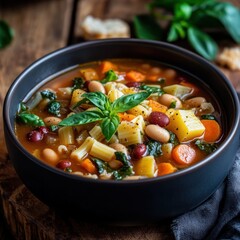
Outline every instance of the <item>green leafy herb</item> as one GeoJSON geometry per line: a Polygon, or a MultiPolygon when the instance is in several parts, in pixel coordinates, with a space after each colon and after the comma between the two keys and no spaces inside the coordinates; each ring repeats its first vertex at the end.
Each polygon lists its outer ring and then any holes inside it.
{"type": "Polygon", "coordinates": [[[116,159],[122,162],[123,164],[123,165],[120,169],[116,170],[113,171],[113,175],[116,180],[121,180],[125,178],[127,176],[129,176],[133,174],[133,168],[130,162],[127,158],[127,157],[124,153],[120,152],[115,152],[116,159]]]}
{"type": "Polygon", "coordinates": [[[160,40],[162,37],[162,30],[153,17],[149,15],[138,15],[140,16],[135,16],[133,20],[134,27],[136,36],[139,36],[137,37],[143,39],[160,40]]]}
{"type": "Polygon", "coordinates": [[[217,146],[214,144],[207,143],[200,140],[196,140],[195,143],[200,150],[204,151],[209,154],[213,152],[217,149],[217,146]]]}
{"type": "Polygon", "coordinates": [[[170,108],[176,108],[176,101],[172,101],[169,107],[170,108]]]}
{"type": "Polygon", "coordinates": [[[83,89],[84,87],[84,85],[85,81],[80,77],[75,78],[73,79],[73,83],[72,90],[79,89],[83,89]]]}
{"type": "Polygon", "coordinates": [[[172,133],[174,132],[169,131],[170,135],[169,143],[171,143],[175,146],[179,144],[179,142],[177,138],[176,134],[172,133]]]}
{"type": "Polygon", "coordinates": [[[112,70],[110,70],[105,73],[105,78],[102,80],[101,81],[102,84],[106,84],[105,83],[117,80],[118,78],[117,74],[112,70]]]}
{"type": "Polygon", "coordinates": [[[43,98],[51,100],[55,100],[57,98],[55,93],[51,91],[47,90],[44,90],[40,92],[42,96],[42,98],[43,98]]]}
{"type": "Polygon", "coordinates": [[[205,114],[201,116],[201,119],[214,120],[216,120],[215,116],[214,116],[210,114],[205,114]]]}
{"type": "Polygon", "coordinates": [[[112,169],[107,162],[104,161],[96,158],[91,158],[91,159],[95,164],[98,170],[99,175],[100,174],[107,173],[111,173],[114,179],[117,180],[121,180],[125,178],[127,176],[129,176],[133,174],[133,168],[130,162],[125,154],[121,152],[115,152],[116,159],[122,162],[123,166],[120,168],[116,170],[112,169]]]}
{"type": "MultiPolygon", "coordinates": [[[[145,85],[143,83],[140,87],[141,90],[146,90],[148,92],[153,93],[151,94],[156,93],[160,95],[160,96],[165,93],[164,92],[161,88],[145,85]]],[[[162,82],[162,79],[161,80],[162,82]]]]}
{"type": "Polygon", "coordinates": [[[14,33],[13,29],[8,25],[8,23],[2,20],[0,20],[0,49],[3,48],[4,48],[11,43],[12,39],[13,39],[14,33]]]}
{"type": "MultiPolygon", "coordinates": [[[[195,51],[204,57],[209,60],[214,60],[216,56],[218,49],[217,43],[215,41],[204,29],[216,28],[225,29],[236,43],[240,43],[240,30],[239,26],[240,18],[240,12],[237,7],[230,3],[214,0],[177,0],[179,1],[171,0],[153,0],[149,5],[150,12],[149,17],[156,24],[160,27],[158,24],[162,20],[167,20],[168,22],[166,32],[160,40],[165,40],[171,42],[181,39],[186,39],[195,51]]],[[[149,35],[149,18],[143,18],[134,25],[136,36],[140,38],[144,37],[150,39],[159,39],[159,31],[152,31],[149,35]]],[[[138,16],[134,17],[138,20],[138,16]]]]}
{"type": "Polygon", "coordinates": [[[47,111],[52,114],[56,116],[60,116],[60,112],[61,104],[59,102],[55,101],[52,101],[48,103],[47,107],[47,111]]]}
{"type": "Polygon", "coordinates": [[[42,119],[37,116],[37,115],[25,112],[20,112],[22,113],[17,114],[17,121],[18,121],[27,125],[32,126],[43,126],[45,125],[42,119]]]}
{"type": "Polygon", "coordinates": [[[162,146],[160,142],[152,140],[150,140],[147,144],[147,149],[148,155],[152,156],[157,157],[161,155],[162,155],[162,151],[161,146],[162,146]]]}
{"type": "Polygon", "coordinates": [[[72,126],[84,124],[97,121],[101,121],[100,127],[107,141],[109,141],[113,135],[117,130],[119,123],[119,118],[117,114],[128,110],[136,106],[151,95],[151,92],[143,91],[145,92],[139,92],[134,94],[124,95],[117,99],[112,103],[109,100],[106,95],[100,92],[96,92],[84,93],[82,96],[90,102],[100,110],[98,111],[86,111],[74,114],[60,122],[58,126],[72,126]]]}

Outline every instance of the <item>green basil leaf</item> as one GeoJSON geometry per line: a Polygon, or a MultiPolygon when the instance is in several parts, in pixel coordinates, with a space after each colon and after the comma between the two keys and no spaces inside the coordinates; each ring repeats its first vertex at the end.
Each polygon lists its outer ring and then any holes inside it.
{"type": "Polygon", "coordinates": [[[13,30],[5,21],[1,20],[0,21],[0,49],[5,47],[10,44],[12,40],[14,35],[14,31],[13,30]]]}
{"type": "Polygon", "coordinates": [[[102,120],[104,117],[103,113],[100,111],[84,111],[79,113],[73,114],[70,116],[62,120],[58,125],[61,126],[73,126],[80,125],[97,121],[102,120]]]}
{"type": "Polygon", "coordinates": [[[216,43],[210,36],[205,33],[194,27],[189,27],[187,32],[188,38],[189,41],[191,45],[196,51],[197,52],[207,59],[210,60],[214,60],[216,56],[218,49],[218,47],[216,43]]]}
{"type": "Polygon", "coordinates": [[[239,28],[240,20],[240,10],[236,7],[230,3],[224,2],[221,2],[213,4],[207,6],[205,11],[205,15],[206,14],[219,20],[234,40],[238,43],[240,42],[240,26],[239,28]]]}
{"type": "Polygon", "coordinates": [[[115,113],[124,112],[138,105],[143,101],[148,98],[151,94],[151,92],[145,91],[143,92],[139,92],[134,94],[124,95],[117,99],[112,103],[112,112],[115,113]]]}
{"type": "Polygon", "coordinates": [[[118,78],[117,74],[112,70],[110,70],[105,73],[105,78],[102,80],[101,81],[102,84],[106,84],[105,83],[117,80],[118,78]]]}
{"type": "Polygon", "coordinates": [[[162,39],[162,30],[160,26],[158,25],[156,21],[152,16],[148,15],[137,15],[139,16],[135,16],[133,20],[134,29],[136,37],[140,38],[141,39],[160,40],[162,39]]]}
{"type": "Polygon", "coordinates": [[[176,19],[187,20],[191,17],[192,11],[192,7],[188,4],[185,2],[183,3],[179,3],[175,5],[174,12],[174,16],[175,14],[174,18],[176,19]]]}
{"type": "Polygon", "coordinates": [[[108,142],[114,134],[116,132],[120,121],[118,115],[112,115],[114,116],[107,117],[102,120],[104,121],[102,121],[100,126],[102,130],[102,132],[108,142]]]}
{"type": "Polygon", "coordinates": [[[90,102],[101,110],[103,111],[108,110],[109,110],[110,106],[110,102],[106,95],[100,92],[88,92],[90,93],[85,93],[81,96],[89,100],[90,102]]]}
{"type": "Polygon", "coordinates": [[[17,119],[16,117],[17,121],[18,121],[27,125],[32,126],[43,126],[45,125],[42,119],[38,116],[37,115],[25,112],[24,112],[17,114],[17,119]]]}
{"type": "Polygon", "coordinates": [[[178,38],[178,31],[175,24],[172,24],[170,27],[167,37],[167,41],[170,42],[176,41],[178,38]]]}

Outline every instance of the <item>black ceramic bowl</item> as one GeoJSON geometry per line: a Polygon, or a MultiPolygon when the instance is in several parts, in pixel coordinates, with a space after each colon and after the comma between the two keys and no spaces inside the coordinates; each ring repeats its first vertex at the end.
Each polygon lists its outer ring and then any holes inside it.
{"type": "Polygon", "coordinates": [[[45,203],[59,210],[85,218],[110,222],[131,223],[139,223],[162,220],[176,216],[192,209],[208,198],[224,180],[233,162],[239,143],[239,104],[236,92],[226,78],[221,74],[219,70],[207,61],[188,51],[166,43],[130,39],[120,40],[113,40],[95,41],[80,44],[61,49],[40,59],[27,68],[15,81],[10,88],[5,99],[3,115],[4,119],[4,128],[7,147],[11,159],[17,172],[24,183],[30,190],[34,194],[45,203]],[[62,70],[78,64],[108,58],[135,58],[156,60],[177,68],[189,74],[212,89],[224,115],[224,138],[218,150],[202,161],[193,166],[170,175],[149,179],[125,181],[101,180],[90,179],[72,175],[46,165],[31,155],[21,146],[14,133],[14,120],[18,105],[34,88],[46,79],[62,70]]]}

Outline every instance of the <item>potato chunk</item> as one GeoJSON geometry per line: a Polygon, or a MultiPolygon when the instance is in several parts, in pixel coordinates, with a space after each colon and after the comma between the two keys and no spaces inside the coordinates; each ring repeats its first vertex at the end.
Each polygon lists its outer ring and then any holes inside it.
{"type": "Polygon", "coordinates": [[[143,157],[136,162],[135,169],[135,174],[141,176],[154,177],[155,169],[156,165],[155,160],[153,156],[145,156],[147,157],[143,157]]]}
{"type": "Polygon", "coordinates": [[[168,109],[167,113],[170,119],[170,123],[166,128],[176,134],[180,142],[185,142],[201,136],[204,132],[205,128],[199,119],[197,118],[192,110],[178,110],[168,109]]]}

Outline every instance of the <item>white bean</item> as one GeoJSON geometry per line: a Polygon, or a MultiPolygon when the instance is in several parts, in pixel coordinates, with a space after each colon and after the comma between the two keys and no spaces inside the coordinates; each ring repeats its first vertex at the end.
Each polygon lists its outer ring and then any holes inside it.
{"type": "Polygon", "coordinates": [[[46,126],[49,126],[56,125],[62,121],[63,120],[57,117],[47,117],[45,118],[44,119],[44,124],[45,122],[46,126]]]}
{"type": "Polygon", "coordinates": [[[149,125],[147,125],[145,129],[145,134],[146,132],[147,136],[153,139],[162,143],[167,143],[169,141],[170,137],[170,133],[165,129],[157,125],[151,124],[149,125]]]}
{"type": "Polygon", "coordinates": [[[117,151],[122,152],[127,155],[128,155],[128,151],[126,147],[123,145],[119,143],[113,143],[109,145],[111,147],[117,151]]]}
{"type": "Polygon", "coordinates": [[[180,108],[182,107],[182,103],[181,103],[180,99],[170,94],[163,94],[163,95],[158,98],[160,99],[158,99],[160,103],[168,107],[173,103],[176,103],[175,108],[180,108]]]}
{"type": "Polygon", "coordinates": [[[92,92],[101,92],[105,94],[106,92],[104,86],[98,81],[90,81],[89,85],[88,86],[89,91],[92,92]]]}
{"type": "Polygon", "coordinates": [[[53,150],[50,148],[46,148],[42,151],[42,155],[45,160],[49,163],[52,164],[56,164],[58,162],[59,158],[58,154],[53,150]]]}
{"type": "Polygon", "coordinates": [[[190,107],[194,108],[195,107],[200,107],[202,103],[206,102],[206,99],[202,97],[195,97],[187,100],[185,100],[184,104],[185,104],[190,107]]]}

